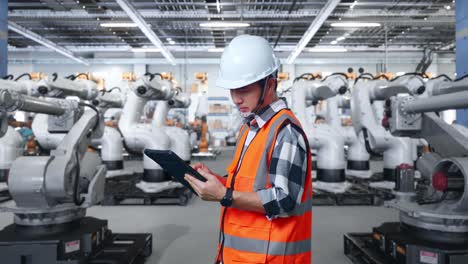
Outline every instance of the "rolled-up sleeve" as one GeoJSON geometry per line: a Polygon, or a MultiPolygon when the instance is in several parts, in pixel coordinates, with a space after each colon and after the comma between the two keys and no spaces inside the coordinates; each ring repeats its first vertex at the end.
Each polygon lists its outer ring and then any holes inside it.
{"type": "Polygon", "coordinates": [[[269,180],[272,187],[267,189],[262,189],[257,192],[265,209],[267,218],[272,219],[279,217],[288,217],[289,213],[294,210],[297,205],[301,203],[301,198],[304,191],[304,185],[307,172],[307,153],[305,140],[299,131],[291,125],[286,125],[278,134],[277,139],[273,151],[269,171],[269,180]]]}

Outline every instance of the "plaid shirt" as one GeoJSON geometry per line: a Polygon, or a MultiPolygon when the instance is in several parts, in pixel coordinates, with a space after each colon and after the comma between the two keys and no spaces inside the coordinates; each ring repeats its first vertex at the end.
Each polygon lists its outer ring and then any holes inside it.
{"type": "MultiPolygon", "coordinates": [[[[272,188],[258,190],[257,192],[265,209],[267,218],[271,220],[278,217],[288,217],[288,213],[294,210],[295,206],[301,203],[301,197],[304,191],[304,185],[307,172],[307,151],[303,136],[296,128],[288,124],[279,131],[277,137],[273,152],[269,169],[269,177],[272,188]]],[[[257,132],[278,112],[283,109],[288,108],[285,99],[281,98],[259,111],[259,113],[245,122],[249,127],[249,132],[241,156],[241,161],[248,146],[252,141],[257,132]]]]}

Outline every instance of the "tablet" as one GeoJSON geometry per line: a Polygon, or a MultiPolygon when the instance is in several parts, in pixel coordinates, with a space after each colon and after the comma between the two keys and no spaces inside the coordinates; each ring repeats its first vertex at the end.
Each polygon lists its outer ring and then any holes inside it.
{"type": "Polygon", "coordinates": [[[189,174],[201,181],[205,182],[208,180],[190,166],[176,154],[170,150],[163,150],[145,149],[144,154],[146,155],[157,163],[167,172],[186,187],[190,189],[193,193],[197,194],[190,185],[184,178],[185,174],[189,174]]]}

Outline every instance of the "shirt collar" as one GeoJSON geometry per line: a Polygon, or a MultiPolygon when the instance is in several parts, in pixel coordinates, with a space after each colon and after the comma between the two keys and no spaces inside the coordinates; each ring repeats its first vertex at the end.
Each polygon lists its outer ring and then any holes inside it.
{"type": "Polygon", "coordinates": [[[263,108],[252,118],[245,120],[246,124],[250,126],[251,128],[255,129],[259,129],[263,127],[277,112],[288,107],[287,105],[286,98],[282,97],[268,105],[263,108]]]}

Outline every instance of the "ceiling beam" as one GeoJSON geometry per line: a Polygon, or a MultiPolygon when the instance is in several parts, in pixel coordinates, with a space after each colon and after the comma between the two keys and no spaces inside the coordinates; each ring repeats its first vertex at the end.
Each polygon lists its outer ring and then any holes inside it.
{"type": "Polygon", "coordinates": [[[296,46],[295,50],[289,55],[286,61],[287,64],[292,64],[297,57],[307,45],[312,38],[313,38],[315,34],[320,28],[328,18],[335,8],[340,2],[342,0],[329,0],[323,7],[319,14],[315,18],[310,25],[299,42],[296,46]]]}
{"type": "MultiPolygon", "coordinates": [[[[297,18],[309,18],[317,16],[320,12],[320,9],[304,9],[290,12],[273,10],[271,11],[243,11],[242,13],[233,11],[224,11],[221,13],[211,13],[206,10],[165,11],[165,12],[155,9],[144,9],[136,11],[144,18],[172,19],[189,18],[205,19],[209,18],[230,19],[251,18],[256,18],[260,19],[265,18],[288,18],[292,19],[297,18]]],[[[127,13],[120,11],[105,10],[103,13],[89,13],[84,10],[58,11],[42,10],[17,10],[9,11],[9,17],[40,18],[98,18],[127,18],[127,13]]],[[[454,16],[454,10],[449,10],[441,9],[436,12],[428,13],[423,10],[415,10],[399,11],[375,9],[356,9],[351,11],[343,11],[335,10],[331,15],[345,18],[368,17],[421,17],[454,16]]]]}
{"type": "MultiPolygon", "coordinates": [[[[379,8],[392,7],[412,7],[425,8],[429,7],[434,8],[440,7],[441,9],[446,4],[442,2],[438,3],[434,1],[421,1],[417,2],[413,1],[399,1],[396,3],[392,1],[381,2],[377,1],[359,1],[354,7],[375,7],[379,8]]],[[[164,7],[168,6],[171,7],[175,4],[172,2],[157,2],[154,0],[143,1],[135,2],[134,6],[138,8],[150,8],[155,6],[160,7],[164,7]]],[[[42,2],[28,3],[21,1],[23,2],[14,2],[7,4],[11,8],[43,8],[42,2]]],[[[243,2],[242,5],[247,7],[254,6],[267,6],[273,4],[277,6],[289,6],[291,2],[287,1],[282,2],[243,2]]],[[[216,6],[216,3],[211,4],[207,4],[203,2],[178,2],[177,5],[183,7],[187,6],[192,7],[205,8],[205,6],[216,6]]],[[[322,6],[326,1],[316,1],[303,1],[297,2],[297,5],[306,6],[322,6]]],[[[239,4],[235,2],[221,2],[220,7],[237,7],[239,4]]],[[[111,8],[118,5],[114,2],[104,2],[103,6],[111,8]]],[[[68,2],[64,2],[63,5],[72,7],[76,6],[75,1],[68,2]]],[[[353,1],[348,3],[341,3],[340,6],[347,7],[353,5],[353,1]]]]}
{"type": "Polygon", "coordinates": [[[60,46],[49,40],[44,38],[37,34],[25,28],[20,26],[12,21],[8,21],[8,29],[13,31],[26,37],[36,42],[57,52],[75,61],[86,65],[89,66],[89,62],[82,58],[75,56],[72,51],[69,50],[61,46],[60,46]]]}
{"type": "Polygon", "coordinates": [[[133,22],[137,24],[140,29],[151,42],[154,45],[161,50],[162,55],[173,65],[176,65],[176,61],[171,53],[165,46],[159,38],[149,26],[144,19],[136,9],[126,0],[116,0],[119,5],[123,9],[133,22]]]}
{"type": "MultiPolygon", "coordinates": [[[[127,52],[131,51],[131,47],[127,46],[106,45],[96,46],[84,46],[76,45],[74,46],[67,46],[68,49],[74,52],[127,52]]],[[[329,46],[331,45],[319,45],[314,48],[345,48],[351,52],[367,52],[384,51],[384,46],[373,48],[369,47],[364,44],[351,46],[347,45],[329,46]]],[[[174,52],[208,52],[208,50],[214,48],[212,45],[188,46],[175,45],[168,48],[174,52]]],[[[388,49],[390,51],[397,51],[401,52],[406,51],[421,51],[424,49],[408,45],[405,43],[401,45],[390,45],[388,49]]],[[[17,48],[9,45],[8,50],[10,52],[48,52],[49,50],[42,47],[17,48]]],[[[273,49],[277,52],[289,52],[294,50],[296,46],[290,45],[277,46],[279,47],[273,49]]],[[[305,49],[308,51],[308,48],[305,49]]]]}

